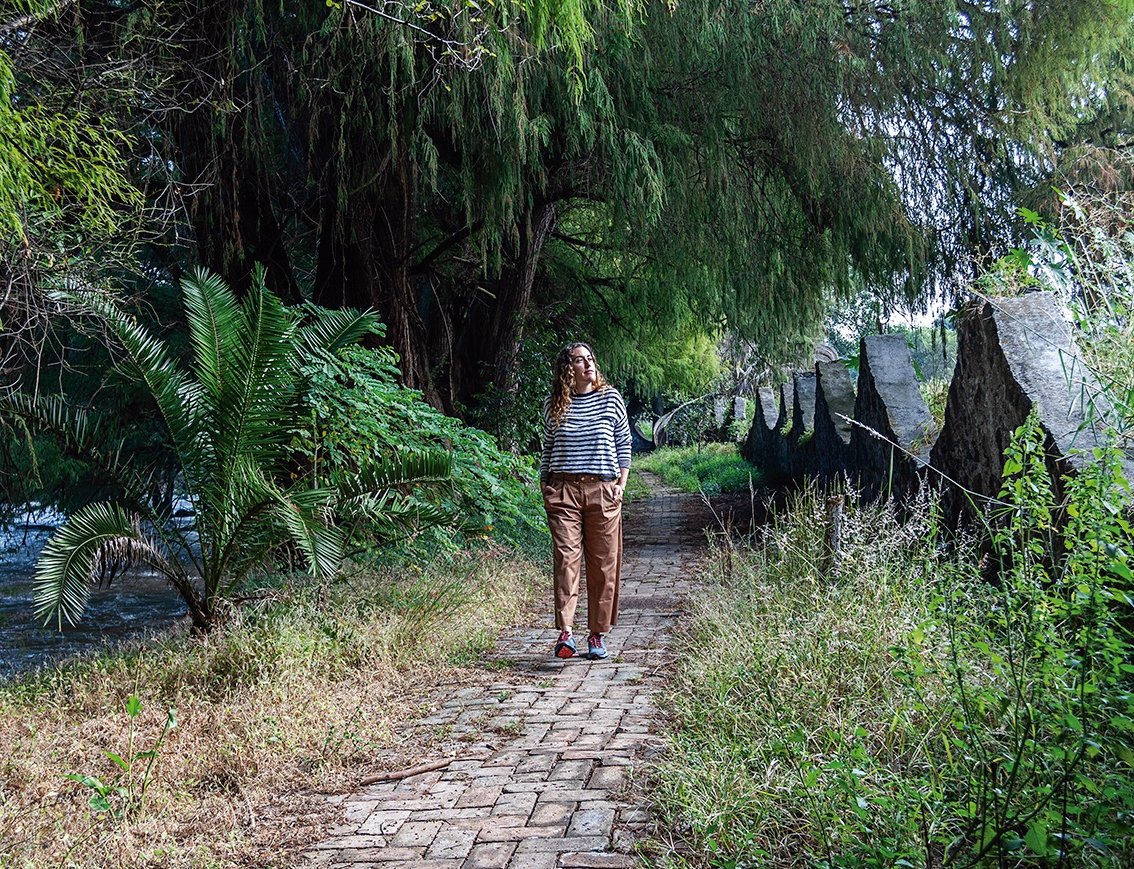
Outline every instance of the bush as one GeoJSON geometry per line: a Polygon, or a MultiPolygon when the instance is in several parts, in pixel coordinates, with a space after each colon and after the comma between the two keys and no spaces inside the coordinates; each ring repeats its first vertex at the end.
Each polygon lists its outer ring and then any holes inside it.
{"type": "MultiPolygon", "coordinates": [[[[353,346],[334,358],[320,361],[313,372],[308,400],[312,408],[310,425],[294,433],[293,444],[318,476],[333,480],[369,457],[441,447],[453,453],[452,491],[441,496],[440,505],[464,518],[463,535],[488,536],[536,551],[544,550],[547,538],[533,460],[500,450],[491,436],[431,407],[419,392],[399,385],[395,354],[390,348],[366,349],[353,346]]],[[[432,529],[404,544],[428,554],[437,546],[454,547],[462,535],[441,529],[432,529]]]]}
{"type": "Polygon", "coordinates": [[[1134,809],[1134,711],[1129,608],[1134,599],[1130,557],[1131,531],[1122,514],[1124,486],[1114,454],[1100,453],[1092,466],[1067,484],[1066,524],[1056,535],[1056,508],[1043,462],[1041,433],[1033,420],[1018,431],[1007,458],[1002,514],[995,518],[984,551],[971,540],[942,541],[928,504],[902,526],[884,509],[847,510],[840,560],[825,559],[823,498],[808,492],[752,547],[720,542],[706,568],[710,592],[698,604],[668,705],[674,720],[668,756],[655,780],[654,799],[665,824],[685,833],[691,856],[669,860],[670,865],[872,867],[970,865],[1127,866],[1134,857],[1129,825],[1134,809]]]}

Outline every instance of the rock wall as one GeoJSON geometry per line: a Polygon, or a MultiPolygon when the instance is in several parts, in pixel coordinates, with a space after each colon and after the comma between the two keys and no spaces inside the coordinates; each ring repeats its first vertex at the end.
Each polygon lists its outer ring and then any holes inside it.
{"type": "MultiPolygon", "coordinates": [[[[1000,491],[1004,451],[1014,431],[1035,407],[1047,438],[1050,468],[1054,478],[1077,469],[1086,459],[1077,452],[1100,444],[1105,439],[1093,421],[1106,415],[1100,387],[1076,353],[1068,320],[1058,300],[1047,292],[985,302],[969,307],[959,324],[957,361],[940,434],[920,392],[905,338],[898,335],[871,336],[862,340],[857,394],[843,362],[818,362],[813,372],[795,372],[789,387],[759,389],[757,413],[744,447],[745,457],[765,470],[766,482],[777,487],[813,479],[827,486],[847,478],[864,501],[891,498],[904,503],[927,481],[941,489],[948,520],[957,521],[1000,491]]],[[[1134,481],[1134,461],[1128,453],[1125,468],[1128,479],[1134,481]]]]}
{"type": "Polygon", "coordinates": [[[765,470],[765,476],[771,463],[770,458],[775,453],[774,446],[779,416],[778,391],[770,387],[759,387],[756,394],[756,408],[754,418],[748,434],[741,450],[743,456],[749,461],[765,470]]]}
{"type": "MultiPolygon", "coordinates": [[[[1001,486],[1004,451],[1013,433],[1035,407],[1046,437],[1049,470],[1054,480],[1073,472],[1087,460],[1081,453],[1104,443],[1103,432],[1093,421],[1108,414],[1098,381],[1077,355],[1065,310],[1050,293],[1035,293],[1019,297],[984,301],[967,309],[959,329],[957,366],[950,387],[943,430],[933,447],[931,461],[954,482],[943,486],[945,517],[953,522],[983,506],[983,499],[997,495],[1001,486]]],[[[1134,468],[1127,457],[1126,478],[1134,480],[1134,468]]]]}

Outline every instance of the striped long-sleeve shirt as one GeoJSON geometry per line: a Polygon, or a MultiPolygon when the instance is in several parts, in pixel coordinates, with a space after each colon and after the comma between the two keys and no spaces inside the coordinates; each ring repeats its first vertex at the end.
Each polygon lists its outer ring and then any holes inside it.
{"type": "Polygon", "coordinates": [[[621,468],[629,468],[631,461],[631,436],[626,408],[619,392],[611,386],[585,394],[573,396],[566,417],[558,427],[553,427],[549,414],[550,401],[545,402],[543,436],[540,466],[540,480],[546,480],[551,473],[574,473],[593,474],[612,478],[618,476],[621,468]]]}

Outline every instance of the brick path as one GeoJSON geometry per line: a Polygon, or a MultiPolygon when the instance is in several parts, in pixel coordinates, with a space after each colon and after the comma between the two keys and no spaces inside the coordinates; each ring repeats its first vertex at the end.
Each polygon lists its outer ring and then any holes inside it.
{"type": "MultiPolygon", "coordinates": [[[[546,626],[509,631],[501,641],[501,651],[517,664],[505,680],[459,689],[420,725],[447,728],[465,747],[445,769],[372,786],[343,800],[343,824],[332,831],[334,837],[307,851],[307,866],[379,869],[393,866],[426,869],[544,869],[548,867],[634,867],[633,840],[648,820],[630,785],[635,770],[658,740],[650,732],[654,724],[654,699],[674,654],[668,647],[669,631],[679,612],[688,568],[704,539],[701,530],[710,519],[697,497],[662,492],[628,508],[619,624],[608,639],[609,659],[594,662],[578,657],[561,662],[550,655],[555,632],[546,626]]],[[[586,598],[582,593],[576,625],[584,629],[586,598]]],[[[649,480],[655,494],[662,488],[656,478],[649,480]]]]}

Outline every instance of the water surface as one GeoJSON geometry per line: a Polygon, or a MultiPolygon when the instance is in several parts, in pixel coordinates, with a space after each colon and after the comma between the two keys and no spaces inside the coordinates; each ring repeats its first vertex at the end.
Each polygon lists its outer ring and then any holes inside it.
{"type": "Polygon", "coordinates": [[[133,571],[116,579],[109,588],[94,589],[82,621],[75,627],[64,625],[63,631],[43,627],[34,617],[32,599],[35,560],[62,517],[42,512],[23,517],[11,526],[0,526],[0,678],[77,655],[95,651],[117,641],[141,637],[150,632],[166,627],[186,614],[186,608],[177,594],[160,575],[143,570],[133,571]]]}

